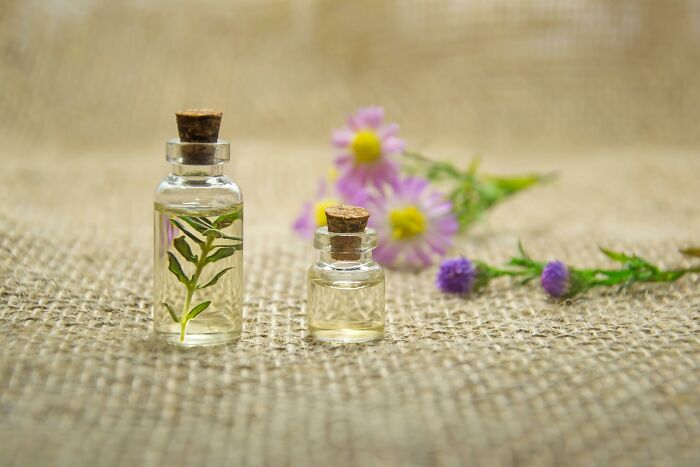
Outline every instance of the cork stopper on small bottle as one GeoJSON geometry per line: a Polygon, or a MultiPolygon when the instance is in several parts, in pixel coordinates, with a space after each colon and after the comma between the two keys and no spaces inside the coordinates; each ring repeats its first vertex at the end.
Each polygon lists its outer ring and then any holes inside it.
{"type": "Polygon", "coordinates": [[[179,135],[181,142],[210,143],[215,143],[218,139],[219,130],[222,118],[222,112],[209,109],[190,109],[176,112],[176,117],[179,135]]]}
{"type": "Polygon", "coordinates": [[[222,118],[222,112],[209,109],[190,109],[176,112],[176,118],[180,140],[183,143],[203,143],[188,146],[183,148],[182,154],[185,159],[184,163],[197,164],[204,164],[211,163],[212,158],[216,150],[205,143],[216,143],[218,139],[219,130],[222,118]]]}
{"type": "MultiPolygon", "coordinates": [[[[339,205],[325,209],[326,218],[329,232],[338,233],[360,233],[364,232],[370,215],[369,211],[363,207],[339,205]]],[[[351,236],[345,237],[339,236],[331,238],[331,255],[334,259],[341,260],[356,260],[360,258],[360,254],[358,250],[362,242],[362,238],[355,236],[351,236]]]]}

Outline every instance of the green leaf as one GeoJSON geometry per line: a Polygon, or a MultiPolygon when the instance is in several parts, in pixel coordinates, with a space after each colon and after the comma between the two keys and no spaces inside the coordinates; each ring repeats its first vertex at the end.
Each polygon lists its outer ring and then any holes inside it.
{"type": "Polygon", "coordinates": [[[201,289],[209,287],[215,285],[218,281],[228,270],[233,269],[233,267],[229,267],[222,270],[215,275],[209,282],[202,286],[198,286],[199,289],[201,289]]]}
{"type": "Polygon", "coordinates": [[[528,276],[530,277],[525,277],[525,278],[518,281],[517,283],[520,285],[525,285],[527,284],[536,278],[536,276],[528,276]]]}
{"type": "Polygon", "coordinates": [[[190,311],[187,316],[188,321],[193,319],[197,316],[202,312],[210,305],[211,301],[206,301],[199,304],[190,310],[190,311]]]}
{"type": "Polygon", "coordinates": [[[204,231],[203,230],[202,234],[208,237],[217,238],[223,238],[224,234],[220,231],[216,229],[208,229],[204,231]]]}
{"type": "Polygon", "coordinates": [[[204,217],[179,216],[181,220],[182,220],[199,232],[202,233],[206,230],[212,227],[211,223],[204,217]]]}
{"type": "Polygon", "coordinates": [[[494,185],[504,192],[504,196],[508,196],[517,192],[531,187],[535,185],[548,182],[556,178],[556,174],[550,173],[552,174],[538,175],[529,175],[509,177],[487,176],[483,176],[483,181],[494,185]]]}
{"type": "Polygon", "coordinates": [[[471,160],[466,172],[467,174],[472,176],[476,174],[481,163],[481,161],[480,157],[476,157],[471,160]]]}
{"type": "Polygon", "coordinates": [[[621,263],[626,264],[624,263],[634,262],[636,258],[625,254],[622,252],[618,252],[601,247],[598,249],[606,256],[612,260],[621,263]]]}
{"type": "Polygon", "coordinates": [[[182,233],[186,235],[194,241],[199,244],[203,244],[204,242],[197,237],[186,229],[181,223],[174,219],[170,219],[170,222],[176,226],[182,233]]]}
{"type": "Polygon", "coordinates": [[[176,323],[179,323],[180,322],[171,306],[168,304],[164,302],[161,304],[166,308],[170,315],[176,323]]]}
{"type": "Polygon", "coordinates": [[[206,258],[206,263],[212,263],[233,255],[236,251],[241,248],[235,247],[221,247],[214,253],[206,258]]]}
{"type": "Polygon", "coordinates": [[[522,240],[518,240],[518,249],[519,253],[523,259],[530,259],[530,257],[526,252],[523,245],[522,240]]]}
{"type": "MultiPolygon", "coordinates": [[[[218,248],[234,248],[240,251],[243,247],[242,243],[237,243],[239,244],[220,244],[212,245],[212,250],[218,248]]],[[[242,242],[242,240],[238,238],[232,238],[241,242],[242,242]]]]}
{"type": "Polygon", "coordinates": [[[193,254],[184,236],[182,236],[175,239],[173,243],[176,249],[183,257],[183,258],[192,263],[196,263],[198,258],[193,254]]]}
{"type": "Polygon", "coordinates": [[[188,278],[185,274],[182,268],[174,254],[172,252],[168,252],[169,262],[169,269],[178,279],[182,283],[187,286],[189,286],[190,282],[188,278]]]}
{"type": "Polygon", "coordinates": [[[241,237],[231,236],[225,234],[219,230],[215,229],[210,229],[204,232],[204,233],[207,237],[220,238],[238,241],[242,243],[242,239],[241,237]]]}
{"type": "Polygon", "coordinates": [[[700,247],[692,247],[680,250],[680,254],[681,253],[688,256],[696,257],[700,257],[700,247]]]}
{"type": "Polygon", "coordinates": [[[239,219],[241,219],[242,214],[242,210],[237,210],[220,216],[215,220],[213,224],[215,228],[220,229],[230,226],[234,222],[239,219]]]}
{"type": "Polygon", "coordinates": [[[685,275],[689,271],[685,270],[676,270],[674,271],[660,271],[652,278],[651,282],[672,282],[677,280],[685,275]]]}

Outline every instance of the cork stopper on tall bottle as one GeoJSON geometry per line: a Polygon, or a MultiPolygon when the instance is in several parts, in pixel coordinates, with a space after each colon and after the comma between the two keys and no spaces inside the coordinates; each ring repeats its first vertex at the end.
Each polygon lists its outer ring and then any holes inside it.
{"type": "MultiPolygon", "coordinates": [[[[360,233],[364,232],[370,215],[369,211],[363,207],[353,206],[339,205],[325,209],[325,213],[327,221],[328,231],[334,233],[360,233]]],[[[359,259],[361,255],[358,251],[363,240],[358,236],[338,236],[331,238],[331,256],[337,260],[346,260],[350,261],[359,259]]]]}
{"type": "Polygon", "coordinates": [[[205,143],[217,143],[222,116],[222,112],[209,109],[190,109],[176,112],[176,119],[181,143],[203,143],[201,144],[194,144],[183,148],[183,156],[186,160],[185,163],[198,164],[209,164],[216,150],[205,143]]]}

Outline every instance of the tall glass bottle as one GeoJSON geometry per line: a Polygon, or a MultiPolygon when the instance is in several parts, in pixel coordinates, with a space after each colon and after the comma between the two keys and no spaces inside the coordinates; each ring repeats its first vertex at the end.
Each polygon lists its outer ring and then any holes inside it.
{"type": "Polygon", "coordinates": [[[383,337],[385,322],[385,277],[382,268],[372,259],[372,250],[377,246],[377,233],[365,227],[369,213],[363,208],[348,206],[336,206],[325,210],[329,225],[316,230],[314,245],[320,252],[320,258],[308,271],[307,317],[309,334],[316,340],[335,342],[365,342],[383,337]]]}
{"type": "Polygon", "coordinates": [[[235,183],[223,174],[223,164],[229,160],[230,147],[228,142],[217,139],[222,113],[204,109],[183,111],[176,113],[180,138],[168,141],[166,147],[166,159],[173,164],[172,172],[161,181],[155,192],[155,223],[153,327],[157,336],[186,346],[211,345],[233,341],[240,337],[242,324],[243,267],[243,208],[241,191],[235,183]]]}

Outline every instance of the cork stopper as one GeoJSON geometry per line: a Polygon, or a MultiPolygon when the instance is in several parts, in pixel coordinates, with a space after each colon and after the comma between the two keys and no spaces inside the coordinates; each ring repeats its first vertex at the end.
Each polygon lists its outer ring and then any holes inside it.
{"type": "Polygon", "coordinates": [[[219,130],[222,118],[222,112],[209,109],[191,109],[176,112],[176,117],[179,135],[181,142],[204,143],[215,143],[218,139],[219,130]]]}
{"type": "Polygon", "coordinates": [[[218,139],[218,134],[223,113],[209,109],[191,109],[176,112],[176,119],[181,143],[189,143],[181,149],[184,164],[204,165],[214,163],[216,149],[206,143],[216,143],[218,139]]]}
{"type": "MultiPolygon", "coordinates": [[[[329,232],[338,233],[360,233],[364,232],[370,215],[369,211],[363,207],[353,206],[339,205],[325,209],[326,218],[329,232]]],[[[343,237],[331,237],[331,256],[337,260],[345,260],[350,261],[359,259],[361,254],[357,252],[361,244],[362,238],[353,236],[343,237]]]]}

